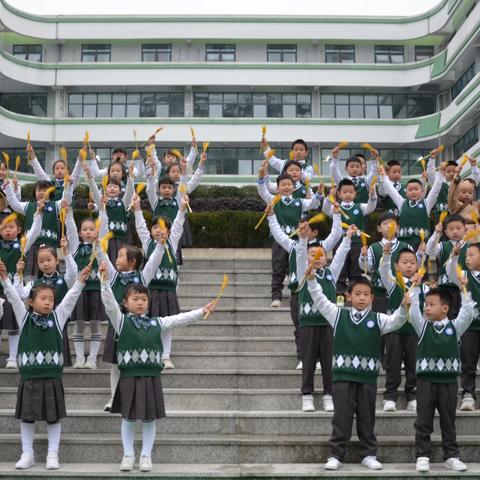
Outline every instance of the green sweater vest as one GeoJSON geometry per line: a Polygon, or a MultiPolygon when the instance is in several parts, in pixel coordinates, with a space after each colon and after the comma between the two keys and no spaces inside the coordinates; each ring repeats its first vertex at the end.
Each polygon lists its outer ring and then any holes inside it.
{"type": "Polygon", "coordinates": [[[44,274],[33,282],[33,288],[40,285],[49,285],[55,288],[55,305],[58,305],[63,299],[68,292],[69,288],[67,285],[63,275],[57,275],[54,281],[50,280],[48,276],[47,278],[44,274]]]}
{"type": "Polygon", "coordinates": [[[117,303],[122,304],[124,295],[129,286],[133,284],[138,285],[144,285],[143,278],[139,271],[132,272],[117,272],[114,277],[113,281],[111,283],[111,288],[117,303]]]}
{"type": "MultiPolygon", "coordinates": [[[[149,290],[176,291],[178,280],[178,268],[176,255],[169,240],[167,240],[166,246],[170,254],[171,262],[166,251],[163,254],[159,267],[149,285],[149,290]]],[[[157,245],[157,242],[150,240],[147,250],[146,258],[149,258],[153,253],[157,245]]]]}
{"type": "Polygon", "coordinates": [[[178,212],[179,208],[178,202],[177,202],[176,198],[172,197],[173,198],[159,198],[156,203],[154,209],[154,213],[153,211],[154,216],[161,216],[169,219],[173,223],[178,212]]]}
{"type": "MultiPolygon", "coordinates": [[[[360,203],[355,203],[350,207],[346,207],[342,205],[342,222],[346,223],[349,225],[356,225],[361,231],[365,231],[365,220],[360,203]],[[344,210],[347,214],[349,218],[347,218],[343,212],[344,210]]],[[[361,237],[355,234],[352,238],[351,242],[357,244],[361,243],[361,237]]]]}
{"type": "MultiPolygon", "coordinates": [[[[79,272],[83,270],[89,263],[93,247],[91,243],[85,243],[81,242],[73,256],[78,268],[79,272]]],[[[85,283],[84,291],[100,291],[100,281],[98,277],[98,263],[96,257],[92,264],[92,270],[90,275],[87,279],[85,283]]]]}
{"type": "Polygon", "coordinates": [[[479,309],[480,295],[480,281],[470,270],[465,270],[467,274],[468,283],[466,288],[471,292],[472,298],[477,304],[474,310],[474,320],[470,325],[468,330],[480,331],[480,313],[479,309]]]}
{"type": "Polygon", "coordinates": [[[422,199],[418,202],[411,202],[409,199],[404,202],[400,213],[399,220],[400,227],[399,231],[398,238],[413,246],[418,246],[420,242],[419,235],[421,229],[423,229],[425,233],[425,238],[428,239],[430,227],[430,219],[426,209],[425,200],[422,199]]]}
{"type": "MultiPolygon", "coordinates": [[[[9,278],[13,284],[13,279],[16,272],[16,265],[19,260],[21,256],[20,244],[18,240],[16,239],[11,241],[0,240],[0,257],[1,261],[5,264],[9,278]]],[[[0,283],[0,294],[3,294],[3,287],[0,283]]]]}
{"type": "MultiPolygon", "coordinates": [[[[441,242],[441,252],[439,258],[439,283],[449,283],[449,281],[446,272],[446,264],[450,256],[454,246],[453,242],[449,240],[450,241],[441,242]]],[[[460,250],[458,259],[458,263],[461,265],[462,269],[467,270],[466,263],[466,252],[469,244],[465,243],[460,250]]]]}
{"type": "Polygon", "coordinates": [[[302,214],[302,204],[301,199],[293,198],[287,201],[283,199],[277,203],[274,207],[274,211],[276,215],[278,223],[282,229],[287,235],[293,232],[297,227],[302,214]]]}
{"type": "Polygon", "coordinates": [[[369,191],[365,177],[361,176],[362,177],[351,177],[351,179],[354,184],[356,192],[356,198],[355,198],[357,203],[367,203],[369,198],[369,191]]]}
{"type": "Polygon", "coordinates": [[[114,238],[123,239],[126,237],[128,226],[128,221],[126,209],[124,203],[119,199],[109,199],[106,206],[106,211],[108,219],[108,229],[114,234],[114,238]]]}
{"type": "MultiPolygon", "coordinates": [[[[387,314],[390,315],[394,313],[396,309],[400,306],[402,302],[404,297],[404,293],[401,287],[396,283],[391,291],[388,295],[387,308],[387,314]]],[[[416,336],[417,334],[411,323],[407,321],[398,329],[391,333],[395,333],[405,335],[411,335],[416,336]]],[[[423,311],[424,297],[424,293],[423,286],[422,284],[420,294],[420,310],[423,311]]],[[[412,285],[410,280],[404,282],[408,290],[412,285]]]]}
{"type": "MultiPolygon", "coordinates": [[[[34,245],[48,244],[47,245],[56,247],[57,246],[59,234],[58,229],[58,217],[57,206],[55,202],[50,201],[45,204],[42,216],[42,227],[39,235],[34,245]]],[[[33,222],[34,215],[37,209],[37,202],[28,202],[25,211],[25,230],[27,231],[31,229],[33,222]]]]}

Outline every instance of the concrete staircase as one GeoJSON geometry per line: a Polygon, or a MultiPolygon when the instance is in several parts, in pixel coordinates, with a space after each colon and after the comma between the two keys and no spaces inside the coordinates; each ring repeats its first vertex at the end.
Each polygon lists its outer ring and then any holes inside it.
{"type": "MultiPolygon", "coordinates": [[[[201,306],[216,295],[224,273],[229,274],[230,282],[217,313],[206,320],[174,331],[173,360],[177,369],[161,374],[168,416],[157,424],[157,440],[154,451],[155,472],[140,476],[159,478],[314,478],[327,475],[321,466],[327,457],[332,415],[321,410],[321,394],[316,397],[318,411],[304,414],[301,410],[301,372],[295,370],[296,360],[287,295],[282,309],[270,310],[270,252],[266,250],[223,251],[215,250],[187,250],[180,277],[179,298],[183,310],[201,306]]],[[[65,369],[64,378],[68,416],[63,422],[60,456],[62,467],[58,472],[45,471],[44,464],[46,449],[45,425],[37,425],[36,450],[37,466],[25,473],[13,469],[20,452],[19,423],[13,418],[18,380],[18,372],[0,369],[0,478],[138,478],[139,472],[123,475],[117,470],[122,454],[119,416],[103,413],[103,407],[109,397],[109,367],[101,362],[97,371],[65,369]]],[[[379,378],[376,431],[380,444],[379,459],[387,464],[383,472],[373,473],[358,465],[358,439],[353,437],[346,461],[353,463],[330,475],[339,478],[408,478],[417,476],[414,470],[414,414],[404,411],[386,414],[381,409],[384,373],[379,378]]],[[[480,414],[458,412],[457,431],[463,459],[469,463],[470,470],[462,478],[480,478],[480,424],[480,414]]],[[[430,477],[452,478],[460,475],[445,470],[439,465],[434,465],[430,477]]],[[[441,438],[434,434],[434,462],[442,462],[441,438]]],[[[4,365],[7,341],[2,341],[0,365],[4,365]]],[[[321,392],[321,375],[317,375],[317,391],[321,392]]],[[[400,394],[399,407],[405,406],[405,398],[400,394]]]]}

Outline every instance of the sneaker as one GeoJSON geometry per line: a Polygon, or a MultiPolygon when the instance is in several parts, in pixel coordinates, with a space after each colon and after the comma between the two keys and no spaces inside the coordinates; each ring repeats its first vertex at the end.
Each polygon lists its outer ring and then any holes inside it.
{"type": "Polygon", "coordinates": [[[135,460],[134,456],[131,456],[125,455],[122,460],[121,464],[120,465],[120,471],[132,471],[134,466],[135,460]]]}
{"type": "Polygon", "coordinates": [[[313,396],[314,395],[303,395],[302,398],[302,410],[305,412],[311,412],[315,411],[313,396]]]}
{"type": "Polygon", "coordinates": [[[338,470],[342,465],[342,464],[338,459],[334,457],[329,457],[331,458],[328,458],[327,462],[324,466],[324,469],[327,470],[338,470]]]}
{"type": "Polygon", "coordinates": [[[456,471],[465,471],[467,470],[467,466],[458,458],[451,457],[446,460],[444,464],[445,468],[456,471]]]}
{"type": "Polygon", "coordinates": [[[371,470],[379,470],[383,469],[383,465],[377,460],[376,456],[367,456],[361,461],[361,465],[362,465],[371,470]]]}
{"type": "Polygon", "coordinates": [[[104,411],[106,412],[110,412],[111,410],[112,405],[113,401],[113,398],[111,398],[104,407],[104,411]]]}
{"type": "Polygon", "coordinates": [[[9,369],[16,369],[17,367],[17,363],[15,359],[9,359],[8,361],[7,359],[6,368],[9,369]]]}
{"type": "Polygon", "coordinates": [[[271,303],[270,307],[273,308],[281,308],[282,304],[281,300],[276,299],[278,300],[273,300],[271,303]]]}
{"type": "Polygon", "coordinates": [[[152,457],[143,455],[140,457],[139,466],[139,470],[143,472],[147,472],[152,470],[152,463],[151,458],[152,457]]]}
{"type": "MultiPolygon", "coordinates": [[[[407,402],[406,410],[409,411],[416,411],[417,409],[417,403],[416,399],[415,399],[407,402]]],[[[423,457],[418,457],[421,458],[425,458],[423,457]]]]}
{"type": "Polygon", "coordinates": [[[331,395],[323,395],[323,410],[329,412],[330,412],[334,411],[334,407],[333,400],[331,395]]]}
{"type": "Polygon", "coordinates": [[[175,367],[173,363],[170,358],[166,358],[162,359],[162,360],[164,367],[164,369],[175,369],[175,367]]]}
{"type": "Polygon", "coordinates": [[[46,460],[46,469],[49,470],[56,470],[60,468],[58,457],[58,453],[48,453],[46,460]]]}
{"type": "Polygon", "coordinates": [[[97,366],[96,361],[89,357],[88,357],[84,364],[83,368],[88,369],[97,369],[97,366]]]}
{"type": "Polygon", "coordinates": [[[76,369],[83,369],[85,364],[85,362],[84,358],[77,358],[74,364],[73,363],[73,368],[76,369]]]}
{"type": "MultiPolygon", "coordinates": [[[[396,402],[391,400],[384,400],[384,404],[383,409],[384,412],[395,412],[396,410],[396,402]]],[[[370,457],[365,457],[368,458],[370,457]]]]}
{"type": "Polygon", "coordinates": [[[15,467],[16,469],[20,469],[22,470],[31,468],[35,464],[34,460],[34,456],[33,453],[22,453],[22,454],[19,460],[16,464],[15,467]]]}
{"type": "Polygon", "coordinates": [[[429,459],[428,457],[418,457],[416,461],[416,471],[421,472],[429,472],[430,468],[429,459]]]}
{"type": "Polygon", "coordinates": [[[317,361],[316,364],[315,369],[317,372],[321,372],[321,365],[319,361],[317,361]]]}
{"type": "Polygon", "coordinates": [[[475,409],[475,400],[471,394],[467,393],[465,393],[462,400],[461,407],[460,405],[460,410],[465,411],[474,411],[475,409]]]}
{"type": "Polygon", "coordinates": [[[296,370],[302,370],[303,366],[303,362],[301,361],[300,360],[296,367],[296,370]]]}

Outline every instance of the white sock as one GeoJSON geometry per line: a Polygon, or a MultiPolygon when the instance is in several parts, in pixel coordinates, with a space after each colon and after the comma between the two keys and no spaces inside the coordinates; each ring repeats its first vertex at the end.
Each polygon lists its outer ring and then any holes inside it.
{"type": "Polygon", "coordinates": [[[134,456],[134,446],[135,426],[135,422],[122,419],[121,426],[121,435],[123,448],[124,452],[124,456],[134,456]]]}
{"type": "Polygon", "coordinates": [[[154,443],[155,439],[156,429],[156,421],[155,420],[151,421],[142,423],[142,447],[141,456],[146,456],[150,457],[154,443]]]}
{"type": "Polygon", "coordinates": [[[79,336],[80,335],[73,335],[73,342],[76,358],[76,360],[82,359],[83,361],[85,356],[84,351],[84,340],[83,335],[79,336]]]}
{"type": "Polygon", "coordinates": [[[161,337],[163,348],[162,357],[163,359],[168,358],[169,358],[171,353],[172,339],[172,334],[171,330],[162,330],[161,333],[161,337]]]}
{"type": "Polygon", "coordinates": [[[18,333],[14,334],[9,333],[8,337],[9,347],[9,352],[8,361],[16,361],[18,351],[19,335],[18,333]]]}
{"type": "Polygon", "coordinates": [[[110,374],[111,396],[111,398],[113,398],[120,378],[120,372],[118,368],[117,364],[112,364],[112,366],[110,374]]]}
{"type": "Polygon", "coordinates": [[[101,335],[92,335],[90,343],[90,349],[89,358],[95,361],[96,361],[101,344],[101,335]]]}
{"type": "Polygon", "coordinates": [[[35,429],[35,423],[21,422],[20,426],[21,436],[22,449],[22,453],[31,453],[33,456],[33,444],[35,429]]]}
{"type": "Polygon", "coordinates": [[[58,455],[60,441],[61,431],[61,424],[62,423],[58,422],[53,424],[47,424],[48,449],[48,454],[53,453],[58,455]]]}

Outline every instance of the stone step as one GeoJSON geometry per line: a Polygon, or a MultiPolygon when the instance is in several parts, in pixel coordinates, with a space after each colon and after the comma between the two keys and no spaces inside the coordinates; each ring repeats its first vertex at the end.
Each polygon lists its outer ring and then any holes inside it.
{"type": "MultiPolygon", "coordinates": [[[[167,410],[167,416],[159,425],[162,434],[233,435],[237,434],[260,435],[330,435],[331,429],[332,412],[274,411],[204,410],[167,410]]],[[[69,434],[94,434],[100,432],[107,434],[118,432],[120,416],[97,410],[85,410],[69,409],[66,418],[62,420],[62,429],[69,434]]],[[[385,437],[404,435],[414,435],[415,413],[404,411],[392,413],[376,411],[375,434],[385,437]]],[[[476,412],[458,412],[456,422],[458,436],[476,435],[480,426],[480,414],[476,412]]],[[[14,409],[1,409],[0,414],[0,433],[18,433],[19,423],[14,416],[14,409]]],[[[45,423],[40,421],[35,431],[46,433],[45,423]]],[[[437,416],[434,425],[434,432],[440,432],[437,416]]]]}
{"type": "Polygon", "coordinates": [[[194,282],[214,282],[218,285],[222,284],[224,274],[227,274],[229,278],[229,282],[250,282],[254,281],[269,284],[271,283],[271,266],[267,269],[260,270],[256,269],[250,269],[242,270],[238,269],[234,270],[233,269],[215,270],[211,269],[207,270],[199,270],[185,267],[183,264],[179,269],[179,283],[181,284],[187,281],[194,282]]]}
{"type": "MultiPolygon", "coordinates": [[[[197,464],[205,462],[216,463],[304,463],[323,462],[329,457],[328,436],[324,435],[206,435],[188,434],[182,435],[164,434],[158,433],[152,459],[155,463],[170,463],[197,464]]],[[[118,434],[62,434],[60,449],[60,461],[82,463],[118,463],[122,457],[122,447],[120,435],[120,418],[118,418],[118,434]]],[[[385,463],[413,463],[415,459],[414,434],[406,436],[378,436],[378,458],[385,463]]],[[[20,450],[20,434],[0,434],[0,462],[11,462],[18,458],[20,450]]],[[[458,439],[462,459],[466,462],[477,462],[480,443],[478,435],[474,436],[462,435],[458,439]]],[[[348,446],[345,461],[351,463],[360,461],[359,441],[354,436],[348,446]]],[[[443,454],[440,435],[432,435],[432,462],[443,462],[443,454]]],[[[38,434],[35,439],[35,449],[37,458],[42,459],[46,457],[46,434],[38,434]]],[[[162,422],[158,422],[159,433],[162,427],[162,422]]]]}
{"type": "Polygon", "coordinates": [[[179,268],[188,270],[192,269],[198,271],[222,271],[226,273],[229,271],[233,271],[258,270],[265,272],[271,272],[271,258],[253,259],[249,258],[241,259],[207,258],[199,258],[195,259],[189,258],[184,258],[182,266],[179,268]]]}
{"type": "MultiPolygon", "coordinates": [[[[259,464],[240,463],[236,464],[154,464],[152,472],[148,473],[142,472],[140,478],[173,479],[200,478],[204,480],[243,478],[262,479],[267,480],[272,479],[293,480],[332,477],[338,480],[376,478],[402,479],[434,478],[443,480],[461,478],[465,480],[478,480],[480,476],[480,463],[468,463],[468,472],[455,472],[445,469],[442,463],[434,463],[430,464],[431,469],[429,474],[417,474],[412,463],[397,464],[391,463],[383,464],[384,468],[378,472],[368,471],[358,463],[344,464],[340,470],[335,472],[326,472],[323,468],[323,464],[315,463],[293,464],[280,463],[276,464],[259,464]]],[[[109,480],[113,478],[120,480],[133,478],[134,472],[125,473],[119,472],[120,457],[116,463],[96,463],[92,464],[62,463],[59,471],[46,471],[43,458],[38,458],[37,465],[28,470],[14,470],[14,462],[6,463],[0,463],[0,479],[5,480],[16,480],[20,478],[38,479],[53,478],[57,479],[80,480],[92,478],[96,480],[109,480]]]]}
{"type": "MultiPolygon", "coordinates": [[[[270,282],[256,282],[230,282],[224,290],[225,295],[234,295],[237,297],[241,297],[245,295],[257,295],[268,296],[271,292],[270,282]]],[[[206,280],[203,282],[194,282],[189,280],[187,281],[180,281],[178,285],[177,291],[179,298],[186,296],[192,293],[198,295],[217,296],[221,282],[209,282],[206,280]]],[[[285,286],[283,290],[283,295],[285,298],[290,296],[290,290],[285,286]]]]}
{"type": "MultiPolygon", "coordinates": [[[[245,294],[239,297],[231,294],[230,295],[226,294],[222,295],[219,304],[228,309],[239,308],[269,307],[271,303],[271,297],[269,293],[263,294],[245,294]]],[[[218,290],[212,295],[190,293],[178,296],[179,303],[181,306],[182,310],[189,310],[199,308],[213,300],[218,292],[218,290]]],[[[284,296],[283,303],[284,307],[288,306],[289,298],[289,294],[284,296]]]]}

